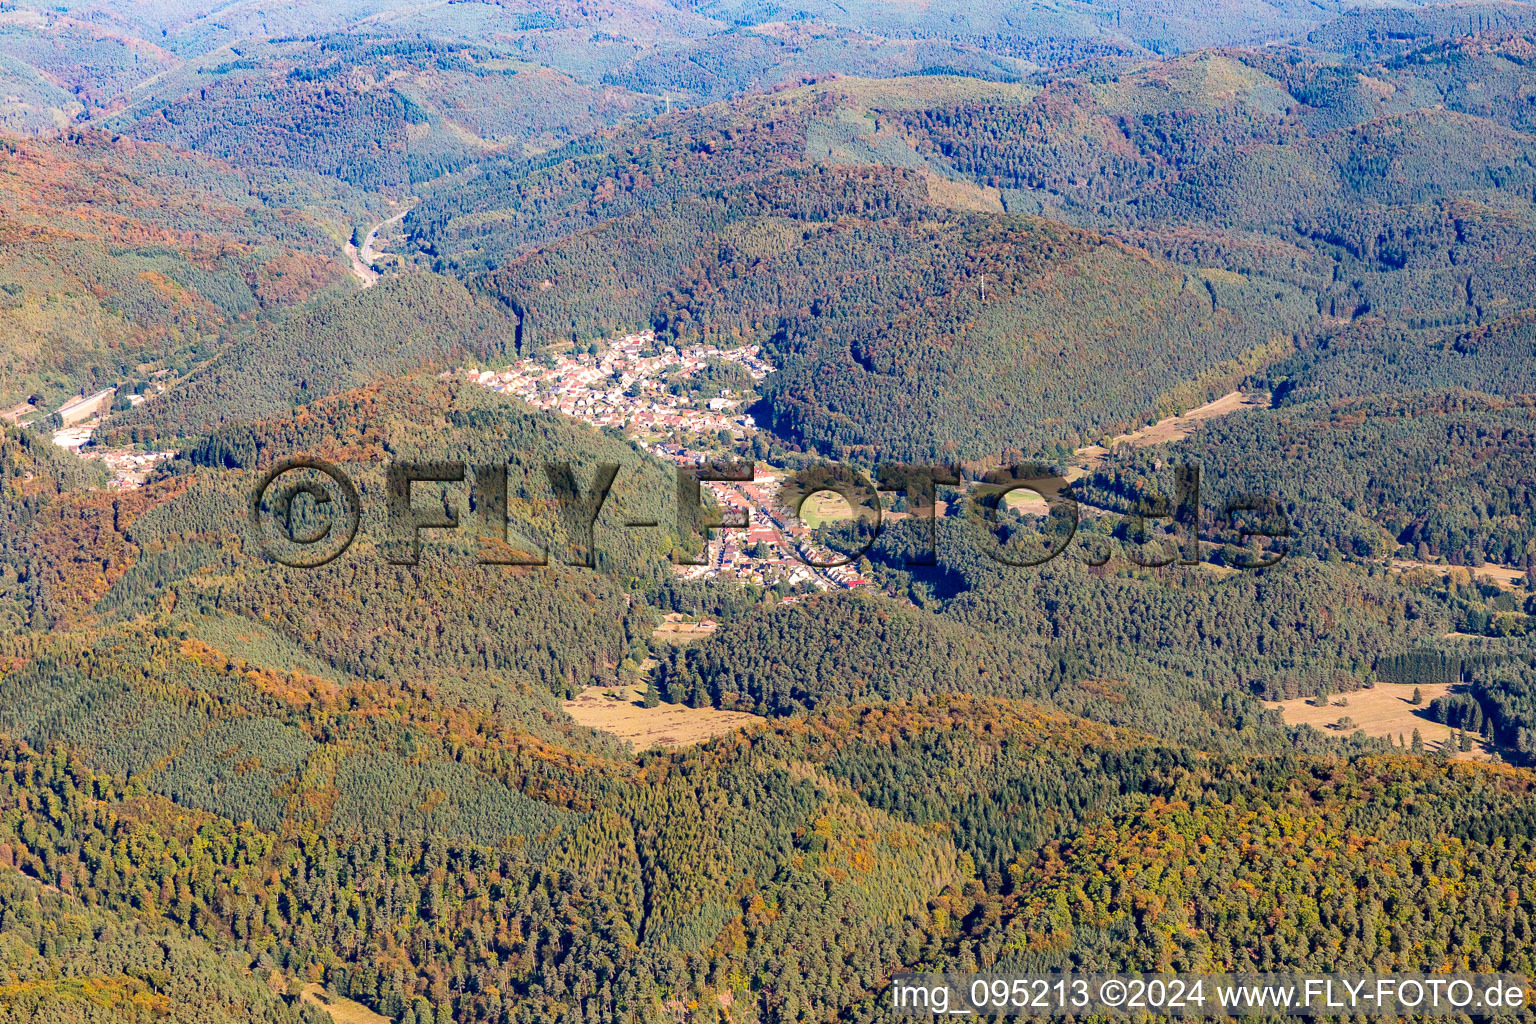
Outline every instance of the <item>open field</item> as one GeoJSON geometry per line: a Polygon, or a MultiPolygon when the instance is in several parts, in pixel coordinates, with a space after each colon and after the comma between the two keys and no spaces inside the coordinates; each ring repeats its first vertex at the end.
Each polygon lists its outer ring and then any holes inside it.
{"type": "Polygon", "coordinates": [[[854,514],[849,502],[841,495],[831,491],[818,491],[806,497],[800,509],[800,520],[807,529],[815,529],[825,522],[839,522],[852,519],[854,514]]]}
{"type": "Polygon", "coordinates": [[[1522,570],[1487,563],[1476,567],[1435,564],[1413,560],[1393,559],[1390,564],[1395,568],[1406,570],[1423,569],[1442,575],[1453,572],[1470,574],[1471,578],[1481,582],[1489,582],[1505,590],[1513,589],[1523,581],[1525,574],[1522,570]]]}
{"type": "Polygon", "coordinates": [[[1003,503],[1010,510],[1020,514],[1047,517],[1050,513],[1050,506],[1046,499],[1033,491],[1025,489],[1018,489],[1008,492],[1003,498],[1003,503]]]}
{"type": "Polygon", "coordinates": [[[310,983],[303,988],[300,995],[301,1002],[310,1003],[324,1009],[337,1024],[391,1024],[389,1019],[371,1011],[361,1004],[349,999],[330,995],[319,983],[310,983]]]}
{"type": "Polygon", "coordinates": [[[1077,449],[1073,458],[1074,465],[1069,468],[1068,479],[1074,480],[1084,475],[1085,471],[1100,462],[1115,445],[1124,444],[1141,447],[1177,441],[1187,437],[1201,422],[1220,417],[1248,408],[1267,408],[1273,399],[1269,393],[1247,394],[1240,391],[1233,391],[1181,415],[1168,417],[1135,431],[1117,436],[1110,441],[1108,446],[1090,445],[1077,449]]]}
{"type": "Polygon", "coordinates": [[[673,613],[666,616],[664,622],[653,631],[652,637],[673,644],[682,645],[708,636],[715,632],[718,624],[712,620],[692,621],[684,616],[673,613]]]}
{"type": "Polygon", "coordinates": [[[1410,742],[1414,730],[1418,728],[1427,751],[1435,752],[1442,744],[1449,745],[1454,758],[1465,760],[1487,760],[1493,752],[1477,737],[1473,736],[1473,750],[1464,753],[1456,750],[1456,739],[1452,729],[1427,718],[1427,707],[1432,700],[1456,690],[1456,684],[1428,684],[1419,686],[1423,703],[1417,706],[1410,703],[1414,688],[1412,684],[1377,684],[1374,688],[1334,695],[1327,707],[1315,707],[1307,702],[1312,698],[1299,698],[1265,705],[1281,712],[1287,724],[1306,724],[1332,735],[1346,736],[1357,728],[1372,737],[1391,737],[1395,742],[1399,736],[1410,742]],[[1356,726],[1342,731],[1329,727],[1345,715],[1354,720],[1356,726]],[[1339,701],[1347,699],[1347,706],[1340,706],[1339,701]]]}
{"type": "Polygon", "coordinates": [[[639,704],[643,691],[636,687],[599,687],[587,687],[573,700],[563,702],[562,707],[580,724],[613,734],[632,743],[637,751],[659,746],[676,747],[696,744],[761,720],[758,716],[746,713],[668,704],[646,709],[639,704]]]}
{"type": "Polygon", "coordinates": [[[926,186],[928,198],[936,204],[964,211],[991,212],[1004,213],[999,188],[979,185],[973,182],[946,179],[930,172],[926,186]]]}

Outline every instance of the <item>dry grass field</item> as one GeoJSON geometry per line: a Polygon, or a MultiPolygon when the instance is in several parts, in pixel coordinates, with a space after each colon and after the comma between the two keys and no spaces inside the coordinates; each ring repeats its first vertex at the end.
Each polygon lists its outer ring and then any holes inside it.
{"type": "Polygon", "coordinates": [[[319,983],[310,983],[302,989],[300,996],[302,1002],[314,1004],[325,1010],[336,1024],[392,1024],[389,1020],[352,1000],[331,995],[319,983]]]}
{"type": "Polygon", "coordinates": [[[641,707],[639,702],[644,691],[638,687],[588,687],[573,700],[563,702],[563,708],[580,724],[613,734],[632,743],[637,751],[659,746],[676,747],[696,744],[761,720],[758,716],[739,712],[665,704],[652,708],[641,707]]]}
{"type": "Polygon", "coordinates": [[[999,189],[970,182],[954,181],[929,173],[927,184],[927,194],[930,201],[956,210],[982,212],[1004,212],[999,189]]]}
{"type": "Polygon", "coordinates": [[[1392,559],[1390,564],[1395,568],[1409,573],[1419,571],[1429,572],[1439,575],[1454,575],[1460,583],[1472,580],[1491,583],[1505,590],[1512,590],[1523,584],[1525,574],[1522,570],[1491,564],[1475,567],[1444,565],[1404,559],[1392,559]]]}
{"type": "Polygon", "coordinates": [[[683,616],[674,613],[666,616],[665,621],[653,631],[653,637],[668,643],[682,645],[711,635],[716,629],[718,624],[712,620],[692,621],[683,616]]]}
{"type": "Polygon", "coordinates": [[[1008,492],[1003,499],[1004,505],[1010,510],[1020,514],[1047,517],[1050,513],[1050,506],[1046,499],[1033,491],[1024,489],[1018,489],[1008,492]]]}
{"type": "MultiPolygon", "coordinates": [[[[654,708],[641,707],[644,685],[587,687],[575,699],[562,702],[563,709],[576,721],[585,726],[610,733],[630,742],[638,752],[658,746],[675,747],[693,745],[761,720],[758,716],[745,713],[662,703],[654,708]]],[[[717,629],[717,623],[709,619],[695,620],[679,613],[669,613],[653,633],[653,637],[672,644],[682,645],[708,636],[717,629]]],[[[648,673],[655,663],[648,658],[641,669],[648,673]]]]}
{"type": "Polygon", "coordinates": [[[1477,737],[1473,736],[1473,749],[1469,752],[1456,751],[1456,737],[1449,727],[1431,720],[1427,716],[1427,705],[1435,698],[1453,692],[1454,684],[1433,684],[1419,686],[1423,704],[1415,706],[1411,702],[1414,685],[1378,683],[1375,688],[1334,695],[1327,707],[1314,707],[1309,702],[1312,698],[1298,698],[1268,705],[1271,709],[1281,710],[1286,723],[1310,725],[1329,735],[1347,735],[1359,728],[1372,737],[1391,737],[1395,742],[1399,736],[1410,742],[1414,729],[1419,730],[1427,751],[1433,752],[1447,744],[1456,758],[1466,760],[1487,760],[1492,752],[1477,737]],[[1330,727],[1345,715],[1354,720],[1355,726],[1341,730],[1330,727]],[[1342,700],[1347,700],[1347,706],[1339,705],[1342,700]]]}
{"type": "Polygon", "coordinates": [[[1267,408],[1273,398],[1268,393],[1254,394],[1233,391],[1181,415],[1169,417],[1135,431],[1112,438],[1108,446],[1092,445],[1077,449],[1067,475],[1068,481],[1075,481],[1100,462],[1115,445],[1126,444],[1139,447],[1178,441],[1188,436],[1201,422],[1227,415],[1245,408],[1267,408]]]}

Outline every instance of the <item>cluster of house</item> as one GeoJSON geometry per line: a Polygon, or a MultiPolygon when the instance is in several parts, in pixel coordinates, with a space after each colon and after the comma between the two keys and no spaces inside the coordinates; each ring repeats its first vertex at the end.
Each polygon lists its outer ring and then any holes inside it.
{"type": "MultiPolygon", "coordinates": [[[[703,399],[669,391],[671,381],[692,376],[716,361],[740,364],[758,382],[774,371],[754,345],[725,350],[710,346],[657,348],[652,331],[617,338],[599,353],[563,354],[551,364],[525,359],[503,371],[462,370],[455,375],[518,398],[538,408],[558,412],[596,425],[623,428],[632,436],[648,438],[647,448],[657,457],[677,465],[700,465],[715,456],[686,443],[687,434],[713,435],[723,430],[739,440],[756,430],[751,416],[738,413],[739,399],[723,393],[703,399]]],[[[686,577],[731,576],[770,586],[780,582],[819,589],[847,588],[868,585],[853,566],[830,566],[838,557],[814,544],[811,532],[777,504],[778,478],[761,468],[752,482],[704,482],[729,519],[740,519],[745,512],[749,528],[713,531],[705,564],[678,569],[686,577]]]]}
{"type": "Polygon", "coordinates": [[[702,400],[669,392],[668,386],[674,379],[692,377],[714,360],[741,365],[758,382],[773,370],[761,357],[758,345],[722,350],[713,346],[696,346],[680,350],[670,344],[657,349],[653,332],[647,331],[618,338],[599,354],[588,353],[562,354],[551,365],[529,358],[500,371],[463,370],[464,376],[500,392],[514,395],[536,408],[558,412],[598,426],[612,426],[640,435],[674,436],[688,432],[716,434],[722,430],[739,439],[755,428],[751,417],[737,411],[741,401],[722,392],[702,400]]]}
{"type": "Polygon", "coordinates": [[[53,443],[86,460],[100,459],[111,473],[106,486],[111,490],[133,490],[141,487],[157,464],[174,457],[176,451],[142,451],[132,448],[106,449],[90,444],[97,424],[94,419],[85,423],[63,428],[54,434],[53,443]]]}
{"type": "MultiPolygon", "coordinates": [[[[134,490],[143,485],[154,466],[175,456],[176,451],[161,451],[147,452],[125,449],[104,451],[99,456],[111,474],[107,486],[110,490],[134,490]]],[[[89,458],[97,456],[86,452],[83,457],[89,458]]]]}
{"type": "MultiPolygon", "coordinates": [[[[80,458],[101,460],[111,473],[107,486],[111,490],[132,490],[142,486],[155,465],[174,456],[174,451],[144,452],[129,448],[119,449],[102,449],[91,443],[102,415],[109,410],[116,395],[117,388],[105,388],[93,394],[79,396],[66,401],[55,410],[63,425],[51,435],[53,443],[80,458]]],[[[43,415],[43,411],[29,401],[4,412],[0,417],[13,422],[22,422],[26,417],[43,415]]],[[[137,405],[146,400],[143,394],[128,395],[129,404],[137,405]]]]}
{"type": "Polygon", "coordinates": [[[836,565],[844,559],[814,542],[812,532],[779,503],[779,478],[759,467],[752,482],[704,482],[729,521],[747,521],[747,527],[712,532],[705,565],[681,568],[683,576],[693,578],[727,575],[766,586],[783,583],[823,590],[867,586],[870,582],[859,574],[855,565],[836,565]]]}

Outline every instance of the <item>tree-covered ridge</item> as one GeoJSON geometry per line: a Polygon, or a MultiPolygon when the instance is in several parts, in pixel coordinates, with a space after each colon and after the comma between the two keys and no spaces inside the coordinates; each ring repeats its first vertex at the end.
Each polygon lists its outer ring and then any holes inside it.
{"type": "MultiPolygon", "coordinates": [[[[596,751],[614,751],[547,723],[554,703],[547,696],[488,686],[484,673],[400,686],[325,680],[294,670],[283,672],[225,655],[196,636],[204,621],[195,617],[153,633],[140,629],[112,630],[76,639],[92,645],[82,656],[44,645],[6,676],[6,731],[43,750],[63,742],[94,763],[178,802],[272,829],[302,824],[330,834],[447,835],[494,845],[512,833],[535,849],[573,820],[569,808],[591,805],[593,786],[581,779],[596,751]]],[[[229,622],[232,632],[262,627],[229,622]]]]}
{"type": "Polygon", "coordinates": [[[127,532],[139,516],[181,492],[181,483],[172,481],[121,496],[102,490],[71,490],[56,494],[11,492],[0,497],[7,533],[0,541],[0,559],[6,615],[15,625],[39,629],[62,627],[88,617],[92,608],[132,568],[142,551],[127,532]]]}
{"type": "Polygon", "coordinates": [[[1018,890],[993,912],[1004,923],[971,945],[977,956],[1018,967],[1107,969],[1129,957],[1153,970],[1265,971],[1293,967],[1392,971],[1429,963],[1436,970],[1528,970],[1532,906],[1524,868],[1528,855],[1529,780],[1508,771],[1436,767],[1405,758],[1364,758],[1344,764],[1271,764],[1212,770],[1204,780],[1195,772],[1173,791],[1087,828],[1072,840],[1048,844],[1013,867],[1018,890]],[[1397,914],[1377,900],[1384,891],[1405,893],[1397,914]]]}
{"type": "Polygon", "coordinates": [[[709,36],[669,45],[605,69],[602,80],[650,93],[675,95],[699,102],[713,101],[782,84],[833,74],[877,77],[941,73],[1012,82],[1025,76],[1032,66],[1013,53],[994,52],[969,40],[959,42],[942,38],[890,38],[871,31],[863,24],[835,27],[824,22],[795,21],[735,26],[709,36]]]}
{"type": "Polygon", "coordinates": [[[1529,244],[1530,216],[1519,197],[1536,174],[1531,137],[1470,115],[1446,110],[1418,110],[1343,130],[1291,147],[1260,147],[1205,166],[1139,204],[1148,219],[1165,223],[1194,219],[1222,227],[1269,232],[1330,254],[1350,276],[1348,288],[1330,290],[1328,312],[1347,317],[1375,311],[1426,324],[1480,321],[1523,308],[1528,268],[1515,254],[1529,244]],[[1475,154],[1464,145],[1469,133],[1482,140],[1475,154]]]}
{"type": "Polygon", "coordinates": [[[294,974],[323,977],[330,987],[397,1017],[423,1003],[486,1019],[539,1019],[571,1000],[595,1020],[633,1013],[648,1021],[664,1010],[660,992],[702,998],[730,992],[745,1006],[757,1002],[743,981],[750,976],[772,979],[760,998],[767,1013],[788,1001],[829,1009],[875,983],[878,972],[938,887],[958,885],[957,856],[941,839],[869,809],[840,784],[747,745],[681,760],[663,759],[614,792],[553,850],[525,852],[518,844],[467,845],[438,837],[403,842],[389,837],[329,838],[302,830],[280,836],[195,812],[167,818],[171,805],[76,765],[63,766],[20,751],[6,775],[11,810],[21,787],[53,790],[66,818],[5,832],[20,867],[48,877],[54,863],[106,905],[164,914],[218,943],[269,956],[294,974]],[[793,949],[798,935],[835,933],[858,957],[799,955],[793,949]],[[387,956],[402,969],[377,970],[379,956],[387,956]],[[463,970],[445,968],[455,954],[464,958],[463,970]],[[588,982],[598,971],[608,983],[594,990],[588,982]]]}
{"type": "Polygon", "coordinates": [[[1531,103],[1522,86],[1530,31],[1440,43],[1397,61],[1349,65],[1299,50],[1194,54],[1152,64],[1109,65],[1073,75],[1051,75],[1032,99],[948,104],[899,114],[920,152],[941,157],[983,183],[1000,187],[1007,208],[1044,213],[1084,225],[1119,228],[1152,253],[1285,280],[1318,292],[1321,312],[1333,315],[1387,314],[1418,325],[1484,320],[1522,307],[1529,266],[1516,255],[1530,244],[1531,103]]]}
{"type": "Polygon", "coordinates": [[[176,386],[168,401],[151,401],[112,418],[111,432],[132,439],[197,435],[225,424],[273,417],[331,394],[422,369],[444,369],[456,362],[505,359],[514,352],[519,324],[506,310],[471,293],[453,279],[430,273],[387,278],[373,287],[285,318],[264,321],[217,353],[176,386]]]}
{"type": "Polygon", "coordinates": [[[1300,127],[1286,109],[1295,102],[1284,82],[1235,54],[1204,52],[1162,62],[1111,64],[1106,70],[1048,78],[1033,96],[937,104],[928,107],[888,110],[923,153],[940,156],[964,174],[991,186],[1011,190],[1010,202],[1022,204],[1030,197],[1063,196],[1050,205],[1121,201],[1220,154],[1261,143],[1283,143],[1299,136],[1300,127]]]}
{"type": "Polygon", "coordinates": [[[413,241],[440,259],[474,270],[497,267],[524,250],[634,212],[654,210],[684,196],[706,195],[734,185],[761,180],[802,160],[806,123],[827,100],[795,94],[744,99],[741,110],[723,103],[666,115],[642,125],[610,130],[536,157],[502,157],[483,162],[474,178],[454,188],[432,191],[404,222],[413,241]]]}
{"type": "MultiPolygon", "coordinates": [[[[1188,272],[1089,236],[1071,235],[1041,222],[992,223],[958,218],[950,233],[918,235],[938,280],[906,286],[900,267],[871,269],[858,238],[829,240],[831,271],[812,275],[828,288],[783,319],[769,345],[783,366],[766,391],[776,431],[830,455],[866,459],[973,459],[1070,449],[1130,424],[1155,419],[1184,401],[1221,392],[1245,373],[1287,351],[1311,310],[1299,293],[1228,276],[1188,272]]],[[[815,255],[800,250],[790,256],[808,263],[815,255]]]]}
{"type": "Polygon", "coordinates": [[[145,361],[183,362],[241,320],[345,289],[346,270],[324,214],[307,212],[265,192],[262,184],[221,163],[175,152],[165,147],[84,131],[45,141],[0,140],[0,329],[7,341],[0,370],[0,404],[8,408],[40,389],[48,410],[76,394],[119,383],[145,361]]]}
{"type": "MultiPolygon", "coordinates": [[[[115,522],[128,556],[83,606],[94,613],[122,620],[172,606],[236,614],[267,623],[344,673],[385,680],[419,679],[432,670],[505,672],[546,692],[572,693],[593,678],[611,680],[650,629],[649,611],[626,596],[663,587],[672,559],[698,544],[677,532],[675,473],[629,443],[474,386],[419,377],[381,383],[316,401],[284,417],[226,427],[191,442],[166,481],[134,493],[151,506],[115,522]],[[248,526],[250,499],[263,473],[279,458],[300,454],[335,461],[359,489],[360,532],[346,554],[322,568],[292,569],[267,561],[248,526]],[[392,565],[401,543],[388,519],[387,468],[401,461],[463,462],[464,483],[414,487],[413,504],[449,501],[457,510],[460,529],[427,540],[420,565],[392,565]],[[548,465],[567,466],[581,494],[590,494],[603,463],[618,467],[590,537],[577,534],[550,480],[548,465]],[[506,475],[507,531],[480,521],[486,510],[474,495],[487,465],[506,475]],[[497,564],[545,558],[546,566],[497,564]],[[623,525],[636,520],[659,524],[642,530],[623,525]]],[[[44,541],[23,533],[23,545],[42,546],[44,541]]]]}
{"type": "Polygon", "coordinates": [[[16,10],[13,6],[0,24],[0,53],[58,85],[68,104],[44,110],[22,108],[31,118],[18,123],[11,108],[2,116],[9,129],[60,128],[65,120],[92,116],[118,105],[132,87],[178,63],[176,56],[147,38],[73,17],[55,10],[16,10]]]}
{"type": "Polygon", "coordinates": [[[160,920],[113,914],[81,901],[79,897],[25,877],[14,869],[12,848],[7,847],[0,870],[0,964],[8,973],[8,983],[0,992],[0,1021],[34,1024],[70,1024],[174,1022],[178,1024],[322,1024],[314,1010],[290,1005],[256,972],[237,967],[206,942],[160,920]]]}
{"type": "MultiPolygon", "coordinates": [[[[19,441],[2,497],[7,529],[0,542],[0,576],[8,621],[38,629],[123,620],[173,608],[238,614],[262,621],[344,673],[373,679],[422,681],[431,670],[505,673],[546,693],[572,693],[592,678],[614,680],[622,662],[642,659],[651,613],[627,595],[662,588],[672,559],[698,544],[676,532],[675,474],[631,445],[583,425],[540,413],[478,387],[424,377],[384,383],[328,398],[269,421],[229,427],[195,440],[164,479],[129,493],[112,494],[49,481],[19,441]],[[350,552],[322,569],[289,569],[266,560],[249,527],[250,499],[264,472],[279,458],[299,454],[335,460],[360,490],[361,531],[350,552]],[[461,529],[427,541],[421,566],[393,565],[387,559],[399,544],[387,519],[386,469],[395,461],[443,459],[464,462],[466,481],[439,497],[457,506],[461,529]],[[590,537],[571,533],[571,519],[550,481],[548,465],[568,466],[581,494],[589,494],[604,463],[619,467],[590,537]],[[507,474],[507,532],[480,523],[484,509],[471,493],[487,465],[507,474]],[[541,558],[550,564],[524,567],[484,563],[541,558]],[[624,527],[634,519],[660,524],[647,530],[624,527]],[[569,567],[590,560],[597,570],[569,567]]],[[[432,485],[419,485],[413,499],[418,508],[431,501],[432,485]]]]}
{"type": "Polygon", "coordinates": [[[0,54],[0,86],[6,89],[6,104],[0,112],[0,125],[7,133],[30,134],[57,130],[64,127],[83,110],[78,100],[37,69],[9,55],[0,54]]]}
{"type": "Polygon", "coordinates": [[[198,496],[185,509],[167,506],[148,527],[159,537],[187,540],[228,526],[214,509],[280,459],[301,454],[333,460],[344,468],[361,493],[361,533],[365,543],[382,543],[389,528],[381,492],[389,466],[395,462],[462,461],[466,476],[461,504],[462,545],[478,532],[474,469],[494,465],[507,468],[508,541],[552,549],[551,560],[578,560],[547,466],[568,465],[581,494],[590,494],[602,463],[617,467],[595,525],[604,532],[598,548],[612,558],[600,570],[653,577],[657,570],[643,559],[689,541],[676,535],[676,473],[631,442],[565,417],[531,409],[518,400],[469,383],[419,374],[387,379],[319,399],[278,417],[227,425],[193,439],[169,473],[190,472],[198,496]],[[659,523],[653,534],[625,532],[621,524],[631,520],[659,523]]]}
{"type": "Polygon", "coordinates": [[[668,701],[737,708],[779,717],[826,704],[856,703],[873,699],[898,699],[916,693],[984,693],[1022,696],[1041,686],[1027,649],[979,635],[939,618],[889,602],[851,596],[817,598],[744,617],[697,646],[669,649],[657,671],[657,685],[668,701]]]}
{"type": "Polygon", "coordinates": [[[1317,47],[1363,59],[1377,59],[1405,54],[1440,40],[1459,40],[1463,37],[1488,32],[1502,32],[1536,24],[1536,13],[1529,4],[1492,0],[1485,2],[1432,5],[1417,9],[1401,8],[1355,8],[1308,34],[1307,42],[1317,47]]]}
{"type": "Polygon", "coordinates": [[[1297,552],[1323,553],[1332,548],[1362,558],[1404,552],[1414,558],[1447,558],[1466,565],[1486,560],[1519,567],[1536,554],[1531,483],[1536,477],[1536,418],[1530,398],[1497,399],[1470,392],[1433,392],[1331,401],[1313,400],[1221,419],[1173,449],[1147,449],[1121,452],[1083,484],[1082,496],[1096,504],[1129,508],[1145,494],[1169,489],[1153,468],[1175,456],[1200,463],[1208,503],[1215,508],[1246,490],[1280,497],[1294,526],[1297,552]]]}
{"type": "Polygon", "coordinates": [[[658,673],[666,699],[697,705],[715,704],[780,715],[811,707],[951,692],[1044,699],[1084,716],[1205,745],[1273,746],[1284,738],[1253,695],[1273,698],[1357,689],[1374,678],[1377,662],[1436,641],[1462,606],[1417,593],[1377,572],[1370,575],[1297,557],[1269,570],[1216,576],[1203,570],[1137,570],[1120,562],[1106,571],[1085,569],[1078,548],[1047,566],[1025,569],[998,564],[978,548],[975,534],[949,519],[941,523],[938,569],[904,569],[909,550],[896,545],[875,551],[877,573],[932,609],[919,612],[880,598],[827,597],[784,608],[758,610],[735,618],[704,641],[667,654],[658,673]]]}
{"type": "Polygon", "coordinates": [[[261,39],[291,40],[302,35],[433,42],[486,47],[544,63],[591,87],[615,83],[698,102],[728,92],[761,89],[811,73],[901,75],[938,67],[984,77],[1096,58],[1168,54],[1214,45],[1253,45],[1300,38],[1321,25],[1317,46],[1342,42],[1383,27],[1395,41],[1518,23],[1518,15],[1500,15],[1515,4],[1477,4],[1466,14],[1402,10],[1396,19],[1350,19],[1341,0],[1316,3],[1276,0],[1259,8],[1230,0],[1198,10],[1141,0],[1109,9],[1089,3],[1044,8],[1014,0],[981,8],[949,0],[908,8],[878,3],[636,2],[625,0],[593,6],[547,3],[422,5],[406,2],[324,3],[311,0],[276,8],[255,2],[191,2],[110,10],[82,1],[21,8],[12,22],[19,38],[6,50],[27,63],[57,74],[48,58],[60,40],[89,56],[90,75],[68,76],[70,87],[84,86],[95,108],[145,76],[141,62],[157,70],[173,55],[193,59],[261,39]],[[1345,13],[1343,29],[1323,24],[1345,13]]]}
{"type": "Polygon", "coordinates": [[[75,760],[8,746],[0,786],[0,838],[18,868],[79,892],[94,905],[151,922],[164,918],[241,957],[324,982],[388,1015],[533,1021],[557,1011],[581,1020],[665,1020],[673,1001],[722,1004],[754,1021],[877,1011],[879,988],[891,972],[908,968],[1077,966],[1102,969],[1319,967],[1319,955],[1358,969],[1525,968],[1529,863],[1519,837],[1531,812],[1528,781],[1506,769],[1436,766],[1410,757],[1218,759],[1004,702],[949,699],[837,709],[681,752],[653,756],[621,775],[548,855],[435,837],[414,841],[264,829],[171,804],[75,760]],[[1494,901],[1463,908],[1478,930],[1454,928],[1442,886],[1456,879],[1494,901]],[[1389,893],[1413,892],[1415,912],[1387,920],[1389,893]],[[1191,870],[1164,871],[1170,857],[1191,870]]]}
{"type": "Polygon", "coordinates": [[[1370,395],[1457,389],[1512,398],[1529,393],[1529,365],[1536,352],[1536,311],[1528,309],[1484,324],[1451,328],[1415,328],[1377,316],[1362,317],[1256,376],[1274,393],[1274,404],[1282,406],[1318,399],[1336,400],[1370,395]]]}
{"type": "Polygon", "coordinates": [[[486,48],[433,40],[326,36],[276,42],[241,42],[206,53],[134,90],[129,107],[102,122],[115,130],[229,160],[236,165],[300,168],[367,188],[409,192],[414,183],[462,169],[492,150],[544,149],[626,117],[656,112],[657,99],[616,89],[578,83],[563,73],[486,48]]]}

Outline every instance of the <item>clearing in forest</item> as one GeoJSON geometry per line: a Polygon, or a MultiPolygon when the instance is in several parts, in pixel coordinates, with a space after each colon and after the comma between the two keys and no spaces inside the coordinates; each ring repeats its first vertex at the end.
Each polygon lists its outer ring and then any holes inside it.
{"type": "Polygon", "coordinates": [[[1457,736],[1451,728],[1428,718],[1428,706],[1431,701],[1456,690],[1456,684],[1420,684],[1422,704],[1411,704],[1414,685],[1379,683],[1373,688],[1333,695],[1326,707],[1313,707],[1310,696],[1265,705],[1281,712],[1286,723],[1311,725],[1327,735],[1346,736],[1359,729],[1372,737],[1389,737],[1395,741],[1400,737],[1409,742],[1415,729],[1420,732],[1426,752],[1434,752],[1448,745],[1454,757],[1465,760],[1487,760],[1493,751],[1478,736],[1472,735],[1472,751],[1457,751],[1457,736]],[[1334,726],[1343,717],[1352,718],[1354,725],[1339,729],[1334,726]]]}
{"type": "Polygon", "coordinates": [[[1225,416],[1243,409],[1269,407],[1273,397],[1267,392],[1253,393],[1233,391],[1181,415],[1167,417],[1141,429],[1113,438],[1107,446],[1089,445],[1076,450],[1068,475],[1068,480],[1075,480],[1085,474],[1086,470],[1098,465],[1116,445],[1123,444],[1140,447],[1173,442],[1186,438],[1201,422],[1225,416]]]}
{"type": "Polygon", "coordinates": [[[310,983],[301,990],[300,997],[301,1002],[311,1003],[324,1009],[336,1024],[391,1024],[390,1020],[370,1010],[361,1004],[349,999],[329,994],[319,983],[310,983]]]}
{"type": "Polygon", "coordinates": [[[653,631],[653,638],[674,644],[681,645],[710,636],[717,629],[717,623],[709,619],[695,621],[674,612],[665,616],[665,621],[653,631]]]}
{"type": "Polygon", "coordinates": [[[640,706],[644,688],[632,686],[587,687],[575,699],[563,702],[563,709],[580,724],[613,734],[632,743],[637,751],[659,746],[678,747],[700,743],[763,719],[748,713],[663,703],[650,709],[640,706]]]}

